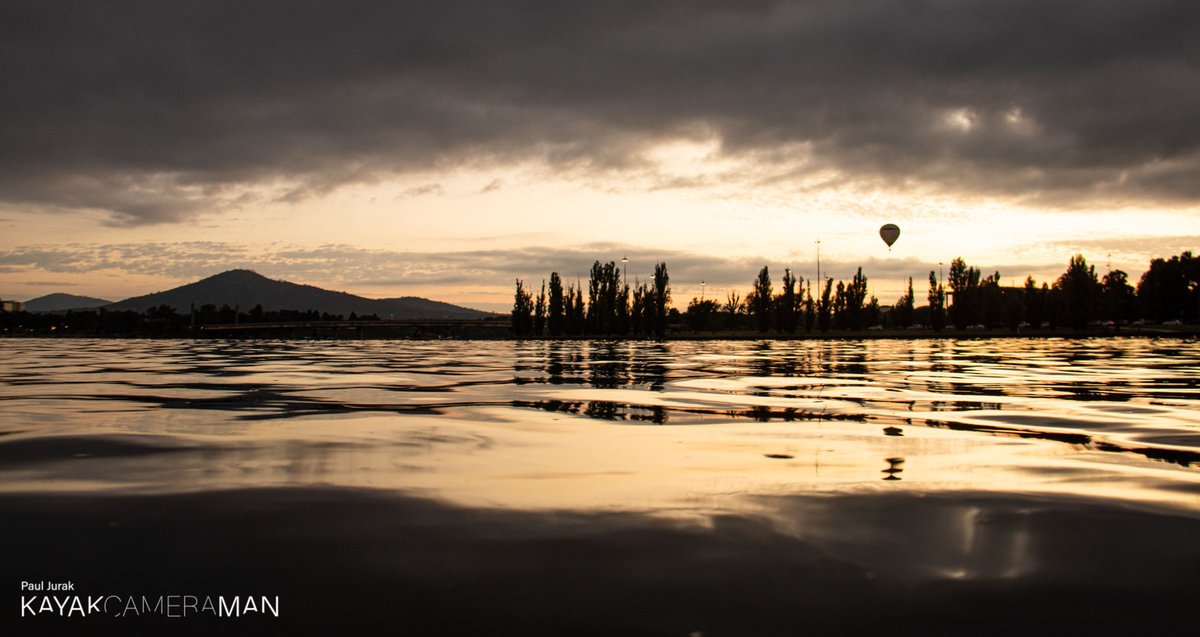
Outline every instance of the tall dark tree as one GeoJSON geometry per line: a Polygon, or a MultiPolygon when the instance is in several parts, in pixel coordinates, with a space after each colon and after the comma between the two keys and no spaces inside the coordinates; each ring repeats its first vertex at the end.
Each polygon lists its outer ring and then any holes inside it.
{"type": "Polygon", "coordinates": [[[586,334],[587,329],[585,319],[585,307],[582,294],[582,286],[576,283],[574,293],[574,312],[571,321],[575,327],[575,333],[581,335],[586,334]]]}
{"type": "Polygon", "coordinates": [[[833,279],[827,278],[824,282],[819,301],[817,303],[817,326],[820,332],[828,332],[831,328],[833,308],[833,301],[831,297],[832,291],[833,279]]]}
{"type": "Polygon", "coordinates": [[[516,278],[516,284],[513,309],[511,315],[512,328],[515,336],[519,337],[526,337],[531,334],[533,325],[533,301],[531,295],[524,287],[522,280],[516,278]]]}
{"type": "Polygon", "coordinates": [[[833,297],[832,316],[832,327],[835,329],[844,329],[848,328],[846,285],[843,281],[839,280],[833,297]]]}
{"type": "Polygon", "coordinates": [[[816,321],[816,304],[812,294],[811,280],[806,287],[805,291],[803,304],[804,312],[804,321],[805,331],[811,333],[815,327],[816,321]]]}
{"type": "Polygon", "coordinates": [[[650,283],[644,284],[643,299],[643,311],[642,322],[644,335],[653,335],[655,332],[655,328],[657,316],[657,307],[654,297],[654,290],[650,283]]]}
{"type": "Polygon", "coordinates": [[[618,316],[618,299],[620,291],[620,271],[615,262],[602,263],[595,261],[589,274],[587,321],[590,332],[599,335],[609,335],[617,332],[618,316]]]}
{"type": "Polygon", "coordinates": [[[564,304],[563,291],[561,279],[557,272],[552,272],[550,276],[548,310],[548,329],[550,336],[555,337],[561,336],[564,331],[564,304]]]}
{"type": "Polygon", "coordinates": [[[1024,320],[1031,326],[1037,328],[1041,327],[1043,322],[1047,321],[1046,310],[1046,289],[1038,287],[1033,277],[1029,275],[1024,284],[1023,298],[1024,312],[1024,320]]]}
{"type": "Polygon", "coordinates": [[[630,312],[630,333],[634,335],[644,335],[647,330],[648,324],[645,319],[647,313],[648,289],[644,284],[638,282],[635,286],[633,290],[630,312]]]}
{"type": "Polygon", "coordinates": [[[991,327],[1006,322],[1005,301],[1004,291],[1001,287],[1001,274],[997,271],[987,277],[981,279],[975,291],[975,322],[991,327]]]}
{"type": "Polygon", "coordinates": [[[945,326],[946,317],[945,308],[945,293],[944,289],[937,279],[936,272],[930,270],[929,279],[929,291],[927,297],[928,301],[930,326],[936,331],[941,331],[945,326]]]}
{"type": "Polygon", "coordinates": [[[1157,258],[1152,260],[1148,269],[1143,274],[1137,287],[1137,297],[1143,318],[1161,322],[1169,320],[1194,321],[1200,318],[1200,257],[1194,257],[1190,251],[1186,251],[1179,255],[1167,259],[1157,258]]]}
{"type": "Polygon", "coordinates": [[[781,293],[776,297],[775,302],[776,330],[784,332],[793,333],[797,331],[799,319],[800,301],[796,291],[798,281],[796,275],[789,269],[785,269],[785,274],[783,278],[783,287],[781,293]]]}
{"type": "Polygon", "coordinates": [[[671,299],[670,294],[669,277],[666,263],[655,264],[653,296],[654,310],[654,332],[657,337],[665,336],[668,324],[667,311],[671,299]]]}
{"type": "Polygon", "coordinates": [[[1133,320],[1136,313],[1136,294],[1134,288],[1128,283],[1128,274],[1121,270],[1112,270],[1101,279],[1101,308],[1101,317],[1112,321],[1118,325],[1133,320]]]}
{"type": "Polygon", "coordinates": [[[1054,286],[1059,289],[1062,295],[1065,322],[1074,329],[1078,330],[1084,328],[1096,314],[1100,288],[1094,268],[1088,265],[1085,259],[1080,253],[1071,258],[1067,269],[1054,286]]]}
{"type": "Polygon", "coordinates": [[[764,266],[760,271],[754,282],[752,291],[747,299],[747,309],[752,318],[757,329],[761,332],[767,332],[770,326],[772,299],[771,282],[768,266],[764,266]]]}
{"type": "Polygon", "coordinates": [[[979,322],[978,311],[978,289],[982,273],[976,268],[968,266],[962,258],[958,257],[952,261],[949,274],[949,283],[953,296],[950,312],[951,321],[957,329],[963,329],[972,324],[979,322]]]}
{"type": "Polygon", "coordinates": [[[912,282],[912,277],[908,278],[907,290],[898,300],[893,311],[893,320],[895,327],[905,328],[912,324],[915,310],[915,300],[912,282]]]}
{"type": "Polygon", "coordinates": [[[575,295],[574,285],[568,284],[564,302],[563,335],[573,336],[577,334],[575,325],[573,324],[575,295]]]}
{"type": "Polygon", "coordinates": [[[566,293],[564,308],[564,334],[572,336],[578,336],[585,333],[584,316],[584,307],[581,288],[575,284],[569,284],[566,293]]]}
{"type": "Polygon", "coordinates": [[[545,331],[547,310],[547,304],[546,285],[544,279],[539,294],[536,299],[534,314],[534,319],[532,331],[533,335],[540,337],[545,335],[545,331]]]}
{"type": "Polygon", "coordinates": [[[616,300],[616,322],[617,320],[616,332],[621,335],[628,335],[631,331],[630,300],[630,288],[627,282],[622,282],[621,287],[616,300]]]}
{"type": "Polygon", "coordinates": [[[860,266],[851,282],[845,287],[844,308],[846,319],[846,325],[849,329],[858,330],[862,329],[866,323],[864,312],[867,295],[867,278],[863,274],[860,266]]]}
{"type": "Polygon", "coordinates": [[[882,313],[879,305],[878,298],[872,295],[864,306],[862,316],[863,324],[867,326],[880,326],[882,313]]]}

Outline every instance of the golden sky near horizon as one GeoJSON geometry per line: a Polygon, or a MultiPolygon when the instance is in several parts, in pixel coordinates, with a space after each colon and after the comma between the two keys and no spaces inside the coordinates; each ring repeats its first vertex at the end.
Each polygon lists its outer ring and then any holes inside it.
{"type": "Polygon", "coordinates": [[[938,3],[837,2],[707,3],[690,6],[564,2],[554,8],[465,1],[401,9],[384,3],[317,4],[283,15],[262,7],[175,7],[10,5],[0,9],[5,35],[5,119],[0,131],[0,297],[26,299],[55,291],[115,299],[171,288],[231,268],[373,297],[416,295],[494,311],[509,307],[514,277],[537,283],[552,271],[584,279],[590,262],[629,259],[629,278],[648,276],[656,259],[668,262],[677,306],[696,296],[747,290],[760,266],[769,265],[777,283],[786,267],[813,279],[819,238],[823,274],[848,279],[860,265],[882,303],[893,303],[910,275],[921,300],[928,271],[959,257],[1016,285],[1027,276],[1050,281],[1080,252],[1102,273],[1109,265],[1139,276],[1150,260],[1200,248],[1200,33],[1198,10],[1175,3],[938,3]],[[888,221],[901,226],[902,235],[890,252],[876,234],[888,221]]]}

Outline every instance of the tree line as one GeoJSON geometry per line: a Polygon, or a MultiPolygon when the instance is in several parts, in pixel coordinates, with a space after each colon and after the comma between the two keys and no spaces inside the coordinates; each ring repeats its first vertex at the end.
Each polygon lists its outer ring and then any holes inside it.
{"type": "Polygon", "coordinates": [[[511,313],[513,333],[518,337],[543,336],[555,337],[574,336],[663,336],[667,333],[671,299],[669,276],[666,263],[655,263],[653,276],[648,283],[636,282],[632,287],[624,280],[614,260],[604,263],[596,260],[591,268],[586,288],[588,296],[586,305],[583,298],[584,287],[580,282],[568,283],[565,288],[558,272],[551,272],[548,288],[544,281],[536,297],[520,278],[515,281],[514,305],[511,313]]]}
{"type": "Polygon", "coordinates": [[[1124,270],[1114,269],[1100,277],[1082,255],[1072,256],[1065,271],[1056,280],[1039,283],[1029,276],[1021,286],[1002,286],[1000,272],[985,275],[960,257],[953,260],[944,281],[936,271],[930,271],[923,305],[919,305],[912,277],[896,303],[883,306],[868,290],[868,280],[860,267],[849,281],[827,278],[814,284],[786,268],[778,291],[774,289],[769,267],[762,267],[745,296],[733,290],[723,299],[692,298],[682,314],[670,306],[670,291],[665,263],[656,264],[653,283],[630,285],[623,283],[615,262],[594,262],[587,283],[588,302],[584,304],[582,284],[563,285],[558,273],[551,273],[548,297],[545,282],[536,296],[517,279],[512,321],[516,336],[663,336],[670,329],[703,332],[722,330],[786,333],[918,328],[936,331],[1003,328],[1084,329],[1101,325],[1113,327],[1140,322],[1200,322],[1200,259],[1185,251],[1177,257],[1153,259],[1135,287],[1124,270]]]}
{"type": "Polygon", "coordinates": [[[1114,268],[1100,277],[1081,253],[1071,257],[1066,269],[1055,281],[1038,283],[1028,276],[1021,287],[1002,287],[998,271],[986,277],[959,257],[951,263],[948,281],[953,299],[946,320],[957,329],[992,327],[1018,328],[1022,326],[1081,329],[1098,323],[1115,327],[1136,322],[1195,322],[1200,319],[1200,259],[1187,252],[1169,259],[1154,258],[1135,286],[1130,283],[1128,273],[1114,268]]]}
{"type": "Polygon", "coordinates": [[[850,281],[828,279],[818,284],[815,294],[811,283],[789,269],[785,269],[779,293],[774,292],[769,266],[763,266],[753,282],[751,289],[744,297],[736,291],[728,292],[724,302],[693,298],[684,316],[688,328],[694,331],[727,330],[754,330],[764,333],[774,331],[779,333],[826,332],[834,329],[861,330],[878,323],[884,311],[875,296],[868,296],[868,281],[860,266],[850,281]]]}

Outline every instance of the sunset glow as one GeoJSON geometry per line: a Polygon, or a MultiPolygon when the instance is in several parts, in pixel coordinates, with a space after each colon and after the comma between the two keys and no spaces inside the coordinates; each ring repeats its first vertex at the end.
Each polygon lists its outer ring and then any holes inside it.
{"type": "Polygon", "coordinates": [[[944,6],[783,2],[761,7],[599,9],[573,3],[551,18],[527,8],[465,2],[413,12],[383,5],[333,21],[316,7],[279,23],[269,12],[243,7],[234,16],[160,7],[129,21],[120,5],[38,19],[51,9],[26,4],[3,9],[7,47],[26,55],[5,55],[4,121],[0,131],[0,297],[24,299],[55,291],[117,299],[164,289],[232,268],[372,296],[420,295],[483,309],[505,310],[513,278],[580,277],[592,261],[630,258],[630,277],[647,277],[655,259],[671,264],[676,305],[699,293],[701,280],[715,293],[747,289],[762,264],[814,277],[817,238],[830,276],[847,279],[860,264],[880,302],[893,303],[908,276],[918,281],[956,257],[1011,281],[1053,279],[1078,252],[1100,269],[1123,268],[1135,283],[1150,259],[1200,247],[1199,146],[1194,134],[1199,97],[1192,22],[1120,2],[1101,12],[1088,3],[959,3],[944,6]],[[357,44],[305,52],[312,31],[357,44]],[[903,228],[890,252],[875,234],[888,221],[903,228]],[[93,11],[105,14],[83,41],[72,34],[93,11]],[[460,20],[460,15],[504,15],[504,19],[460,20]]]}

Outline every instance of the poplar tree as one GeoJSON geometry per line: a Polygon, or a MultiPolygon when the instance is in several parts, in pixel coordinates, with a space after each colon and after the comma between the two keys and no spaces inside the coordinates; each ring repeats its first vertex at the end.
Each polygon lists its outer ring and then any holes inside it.
{"type": "Polygon", "coordinates": [[[552,272],[550,277],[548,311],[548,329],[550,336],[555,337],[562,336],[564,329],[564,303],[562,283],[558,272],[552,272]]]}
{"type": "Polygon", "coordinates": [[[912,278],[908,277],[907,290],[897,302],[893,313],[894,319],[894,326],[904,328],[912,324],[915,311],[914,302],[915,302],[912,284],[912,278]]]}
{"type": "Polygon", "coordinates": [[[981,273],[977,268],[969,267],[961,257],[957,257],[951,263],[949,273],[949,282],[953,295],[953,303],[950,309],[950,317],[956,328],[961,330],[972,324],[979,322],[979,292],[981,273]]]}
{"type": "Polygon", "coordinates": [[[813,298],[810,281],[805,290],[804,296],[805,298],[803,303],[804,307],[805,332],[812,332],[815,326],[816,312],[816,304],[813,298]]]}
{"type": "Polygon", "coordinates": [[[845,287],[844,298],[845,327],[854,330],[858,330],[864,328],[864,312],[866,308],[867,292],[867,278],[863,275],[861,267],[859,267],[851,282],[845,287]]]}
{"type": "Polygon", "coordinates": [[[826,278],[820,298],[817,304],[817,325],[820,332],[828,332],[831,326],[832,315],[832,302],[831,298],[833,279],[826,278]]]}
{"type": "Polygon", "coordinates": [[[585,313],[585,308],[582,295],[582,287],[577,284],[575,288],[575,292],[574,313],[572,318],[572,322],[575,326],[575,333],[581,335],[586,334],[585,313]]]}
{"type": "Polygon", "coordinates": [[[783,288],[780,294],[776,299],[777,330],[792,333],[796,332],[798,324],[798,311],[800,303],[796,293],[797,279],[790,269],[785,269],[785,274],[783,278],[783,288]]]}
{"type": "Polygon", "coordinates": [[[644,285],[638,282],[634,288],[632,298],[630,313],[630,332],[634,335],[640,335],[644,333],[646,324],[645,319],[646,312],[647,290],[644,285]]]}
{"type": "Polygon", "coordinates": [[[575,289],[573,284],[568,284],[564,307],[563,333],[567,335],[574,336],[579,334],[579,326],[576,321],[576,298],[575,289]]]}
{"type": "Polygon", "coordinates": [[[653,296],[654,320],[653,324],[655,335],[659,337],[665,336],[667,329],[667,307],[670,302],[670,296],[669,277],[666,262],[655,264],[653,296]]]}
{"type": "Polygon", "coordinates": [[[515,336],[520,338],[528,336],[532,332],[533,319],[532,321],[533,303],[532,298],[529,292],[525,290],[522,280],[516,279],[516,285],[512,315],[512,328],[515,336]]]}
{"type": "Polygon", "coordinates": [[[936,331],[941,331],[945,325],[945,294],[944,289],[937,279],[936,272],[931,270],[929,276],[929,286],[928,298],[930,319],[930,326],[936,331]]]}
{"type": "Polygon", "coordinates": [[[604,309],[605,302],[604,277],[601,264],[598,260],[593,263],[589,273],[588,294],[588,305],[586,315],[586,320],[588,331],[593,334],[600,334],[605,333],[607,327],[604,309]]]}
{"type": "Polygon", "coordinates": [[[767,332],[770,326],[772,299],[771,283],[768,266],[763,266],[754,282],[752,291],[747,299],[747,308],[753,319],[756,327],[761,332],[767,332]]]}
{"type": "Polygon", "coordinates": [[[533,330],[533,335],[540,337],[545,334],[545,328],[547,308],[546,285],[543,279],[539,295],[536,300],[534,315],[533,330]]]}
{"type": "Polygon", "coordinates": [[[622,336],[630,334],[631,330],[630,309],[630,289],[628,283],[622,282],[620,290],[617,296],[616,305],[616,332],[622,336]]]}
{"type": "Polygon", "coordinates": [[[832,327],[838,329],[844,329],[848,327],[847,312],[847,297],[846,286],[844,282],[839,280],[837,283],[836,291],[834,295],[832,314],[832,327]]]}

